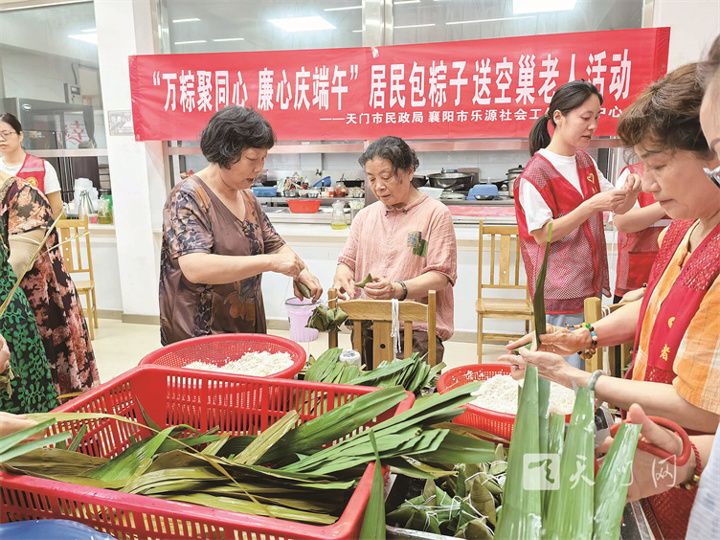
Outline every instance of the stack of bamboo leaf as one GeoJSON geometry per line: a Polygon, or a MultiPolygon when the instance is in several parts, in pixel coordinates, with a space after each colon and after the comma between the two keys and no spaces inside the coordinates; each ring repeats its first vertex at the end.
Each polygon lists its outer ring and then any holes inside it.
{"type": "MultiPolygon", "coordinates": [[[[477,385],[470,385],[445,394],[435,394],[419,399],[412,408],[394,417],[364,429],[408,396],[402,387],[387,388],[363,395],[302,424],[297,411],[292,410],[259,435],[243,434],[233,436],[212,430],[201,434],[186,424],[155,430],[155,435],[133,443],[113,459],[90,457],[76,451],[88,443],[81,429],[67,448],[37,448],[41,445],[71,438],[67,433],[43,441],[21,443],[33,430],[0,440],[0,452],[3,469],[9,472],[185,502],[211,507],[320,525],[332,524],[341,515],[352,491],[370,461],[377,460],[420,471],[423,463],[483,462],[493,459],[493,445],[446,427],[434,427],[463,413],[460,406],[468,402],[477,385]]],[[[43,415],[28,415],[37,420],[46,420],[34,430],[43,431],[54,422],[85,422],[111,415],[76,413],[50,413],[43,415]]],[[[365,513],[377,527],[379,521],[384,529],[384,513],[381,503],[365,513]]],[[[110,417],[119,421],[135,423],[117,416],[110,417]]]]}
{"type": "Polygon", "coordinates": [[[342,348],[333,348],[324,352],[310,366],[305,375],[305,380],[324,383],[349,384],[385,388],[396,386],[401,386],[410,392],[418,394],[424,389],[429,389],[438,376],[439,372],[445,367],[444,362],[432,367],[416,352],[406,359],[389,362],[383,362],[373,370],[362,372],[360,368],[345,363],[339,360],[342,348]]]}

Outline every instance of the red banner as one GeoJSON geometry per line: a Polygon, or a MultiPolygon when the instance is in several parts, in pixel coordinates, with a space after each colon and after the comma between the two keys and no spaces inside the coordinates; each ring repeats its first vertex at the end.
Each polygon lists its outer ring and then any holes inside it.
{"type": "Polygon", "coordinates": [[[209,54],[155,55],[129,57],[134,129],[137,140],[196,140],[212,114],[230,103],[250,106],[264,114],[282,141],[369,140],[391,134],[409,139],[526,138],[533,121],[545,112],[555,90],[567,81],[583,78],[594,83],[604,96],[603,114],[596,135],[614,135],[617,117],[650,82],[666,74],[670,28],[639,29],[364,48],[209,54]]]}

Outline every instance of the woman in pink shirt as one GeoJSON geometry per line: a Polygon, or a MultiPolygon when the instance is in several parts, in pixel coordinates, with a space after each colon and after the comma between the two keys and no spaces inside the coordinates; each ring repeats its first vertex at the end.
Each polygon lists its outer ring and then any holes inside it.
{"type": "MultiPolygon", "coordinates": [[[[351,227],[349,237],[340,255],[333,285],[338,291],[341,298],[352,298],[412,300],[427,303],[428,290],[437,291],[437,362],[441,361],[444,349],[442,343],[454,334],[454,308],[453,287],[457,277],[457,245],[451,214],[443,204],[418,191],[412,184],[413,175],[419,164],[416,154],[401,138],[389,136],[379,139],[371,144],[359,159],[367,177],[369,185],[378,200],[358,213],[351,227]],[[369,273],[374,279],[362,289],[355,287],[354,283],[362,280],[369,273]]],[[[418,325],[418,331],[413,331],[413,350],[425,354],[428,348],[427,325],[418,325]]],[[[372,351],[370,332],[363,340],[365,349],[372,351]]]]}

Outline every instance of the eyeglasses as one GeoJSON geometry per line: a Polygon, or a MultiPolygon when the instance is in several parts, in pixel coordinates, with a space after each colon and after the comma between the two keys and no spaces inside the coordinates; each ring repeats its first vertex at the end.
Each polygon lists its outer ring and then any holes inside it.
{"type": "Polygon", "coordinates": [[[8,139],[9,138],[13,135],[15,135],[18,133],[14,131],[3,131],[5,132],[0,132],[0,136],[4,139],[8,139]]]}
{"type": "Polygon", "coordinates": [[[710,180],[720,189],[720,166],[719,166],[712,170],[704,167],[704,171],[710,180]]]}

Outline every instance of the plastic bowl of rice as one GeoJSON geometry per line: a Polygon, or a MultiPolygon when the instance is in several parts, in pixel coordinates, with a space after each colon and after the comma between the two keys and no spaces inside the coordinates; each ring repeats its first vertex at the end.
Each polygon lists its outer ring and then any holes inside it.
{"type": "MultiPolygon", "coordinates": [[[[445,372],[438,379],[438,392],[443,393],[462,385],[477,381],[484,381],[474,400],[465,405],[466,411],[452,421],[509,441],[511,437],[515,419],[518,399],[517,383],[510,378],[511,367],[506,364],[481,364],[455,367],[445,372]]],[[[550,403],[549,411],[564,414],[569,422],[574,402],[574,391],[551,382],[550,403]]]]}
{"type": "Polygon", "coordinates": [[[141,360],[139,365],[153,364],[172,368],[217,371],[221,373],[227,373],[262,377],[292,379],[304,367],[306,360],[306,352],[300,345],[286,338],[263,334],[219,334],[193,338],[168,345],[150,353],[141,360]]]}

